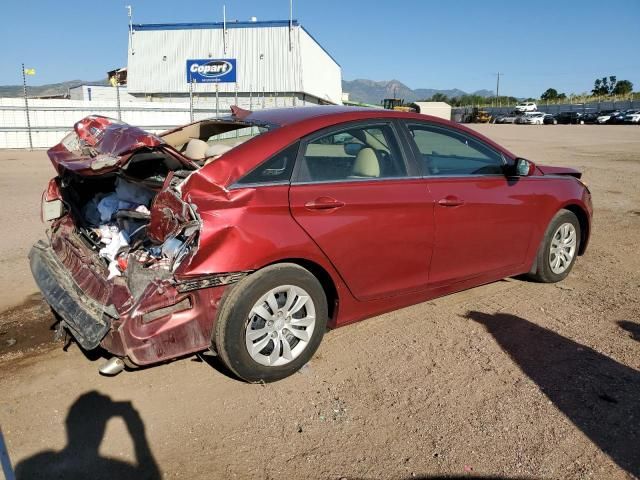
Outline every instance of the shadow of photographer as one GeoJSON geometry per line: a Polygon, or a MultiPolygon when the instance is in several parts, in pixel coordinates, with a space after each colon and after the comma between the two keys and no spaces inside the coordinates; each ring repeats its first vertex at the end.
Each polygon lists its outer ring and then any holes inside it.
{"type": "Polygon", "coordinates": [[[66,418],[67,444],[61,451],[44,451],[22,461],[16,467],[16,476],[17,480],[46,479],[61,479],[70,480],[91,478],[92,480],[105,479],[113,479],[126,480],[130,479],[153,480],[161,478],[160,472],[148,444],[142,419],[130,402],[113,402],[111,398],[96,391],[91,391],[80,396],[72,405],[66,418]],[[105,433],[108,420],[117,416],[123,419],[133,442],[136,461],[136,465],[117,459],[99,456],[99,448],[105,433]]]}
{"type": "Polygon", "coordinates": [[[564,415],[619,466],[633,476],[640,476],[640,372],[616,361],[590,348],[514,315],[498,313],[493,315],[470,310],[465,317],[482,324],[502,348],[530,379],[534,381],[542,391],[564,415]]]}

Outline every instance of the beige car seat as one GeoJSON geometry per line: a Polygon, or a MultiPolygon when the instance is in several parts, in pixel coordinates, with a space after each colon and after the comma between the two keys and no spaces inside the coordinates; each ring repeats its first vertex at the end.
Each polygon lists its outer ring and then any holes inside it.
{"type": "Polygon", "coordinates": [[[207,149],[205,153],[205,165],[210,163],[232,149],[233,147],[228,145],[214,144],[215,145],[210,145],[207,149]]]}
{"type": "Polygon", "coordinates": [[[185,156],[194,160],[200,160],[204,159],[207,150],[209,146],[205,141],[195,138],[188,141],[185,153],[184,151],[185,156]]]}
{"type": "Polygon", "coordinates": [[[360,150],[357,155],[353,166],[351,178],[378,178],[380,175],[380,164],[376,153],[374,149],[369,147],[365,147],[360,150]]]}

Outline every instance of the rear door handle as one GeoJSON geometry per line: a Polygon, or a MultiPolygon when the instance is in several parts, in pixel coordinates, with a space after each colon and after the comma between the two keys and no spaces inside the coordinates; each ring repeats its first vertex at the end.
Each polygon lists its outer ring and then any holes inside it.
{"type": "Polygon", "coordinates": [[[460,206],[464,204],[463,200],[455,196],[451,195],[448,196],[440,200],[439,199],[438,204],[445,207],[451,207],[460,206]]]}
{"type": "Polygon", "coordinates": [[[305,208],[312,210],[327,210],[336,209],[345,206],[345,203],[330,197],[319,197],[312,201],[306,203],[305,208]]]}

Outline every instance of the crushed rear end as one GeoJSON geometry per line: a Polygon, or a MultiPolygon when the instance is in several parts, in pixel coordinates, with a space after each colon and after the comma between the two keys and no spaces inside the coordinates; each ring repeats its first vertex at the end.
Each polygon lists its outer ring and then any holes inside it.
{"type": "MultiPolygon", "coordinates": [[[[47,152],[59,176],[52,179],[43,195],[42,218],[49,223],[48,240],[35,243],[29,255],[32,273],[45,299],[59,316],[63,326],[86,351],[101,346],[118,357],[127,357],[132,363],[143,365],[168,359],[209,348],[216,309],[227,284],[237,281],[243,274],[195,277],[189,273],[190,260],[198,249],[202,221],[195,204],[183,198],[182,186],[205,163],[203,158],[195,160],[182,153],[188,145],[177,145],[135,127],[105,117],[91,116],[77,123],[73,132],[47,152]]],[[[212,184],[212,190],[224,190],[212,184]]],[[[231,127],[220,124],[223,131],[231,127]]]]}

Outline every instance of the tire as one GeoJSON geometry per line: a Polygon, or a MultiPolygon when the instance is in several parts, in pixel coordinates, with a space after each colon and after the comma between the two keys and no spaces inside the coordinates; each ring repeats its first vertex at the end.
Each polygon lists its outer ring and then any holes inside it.
{"type": "Polygon", "coordinates": [[[327,299],[322,286],[316,277],[307,270],[293,263],[282,263],[266,267],[242,279],[223,297],[212,339],[215,349],[226,366],[238,377],[249,382],[273,382],[292,375],[311,359],[320,344],[326,328],[328,317],[327,299]],[[288,299],[292,298],[290,307],[287,311],[288,299]],[[277,349],[280,356],[274,357],[277,349]],[[312,316],[316,320],[310,325],[312,316]]]}
{"type": "Polygon", "coordinates": [[[553,283],[558,282],[566,278],[572,269],[578,255],[580,245],[581,233],[579,221],[574,213],[563,209],[558,212],[552,219],[549,224],[537,253],[535,266],[535,270],[528,275],[532,280],[544,283],[553,283]],[[563,238],[567,231],[571,237],[571,231],[573,231],[574,241],[572,245],[569,241],[565,242],[563,238]],[[561,245],[562,250],[566,253],[554,254],[552,250],[559,251],[556,245],[561,245]],[[561,230],[564,226],[566,230],[561,230]],[[570,259],[566,258],[570,255],[570,259]],[[562,258],[558,261],[558,257],[562,258]]]}

